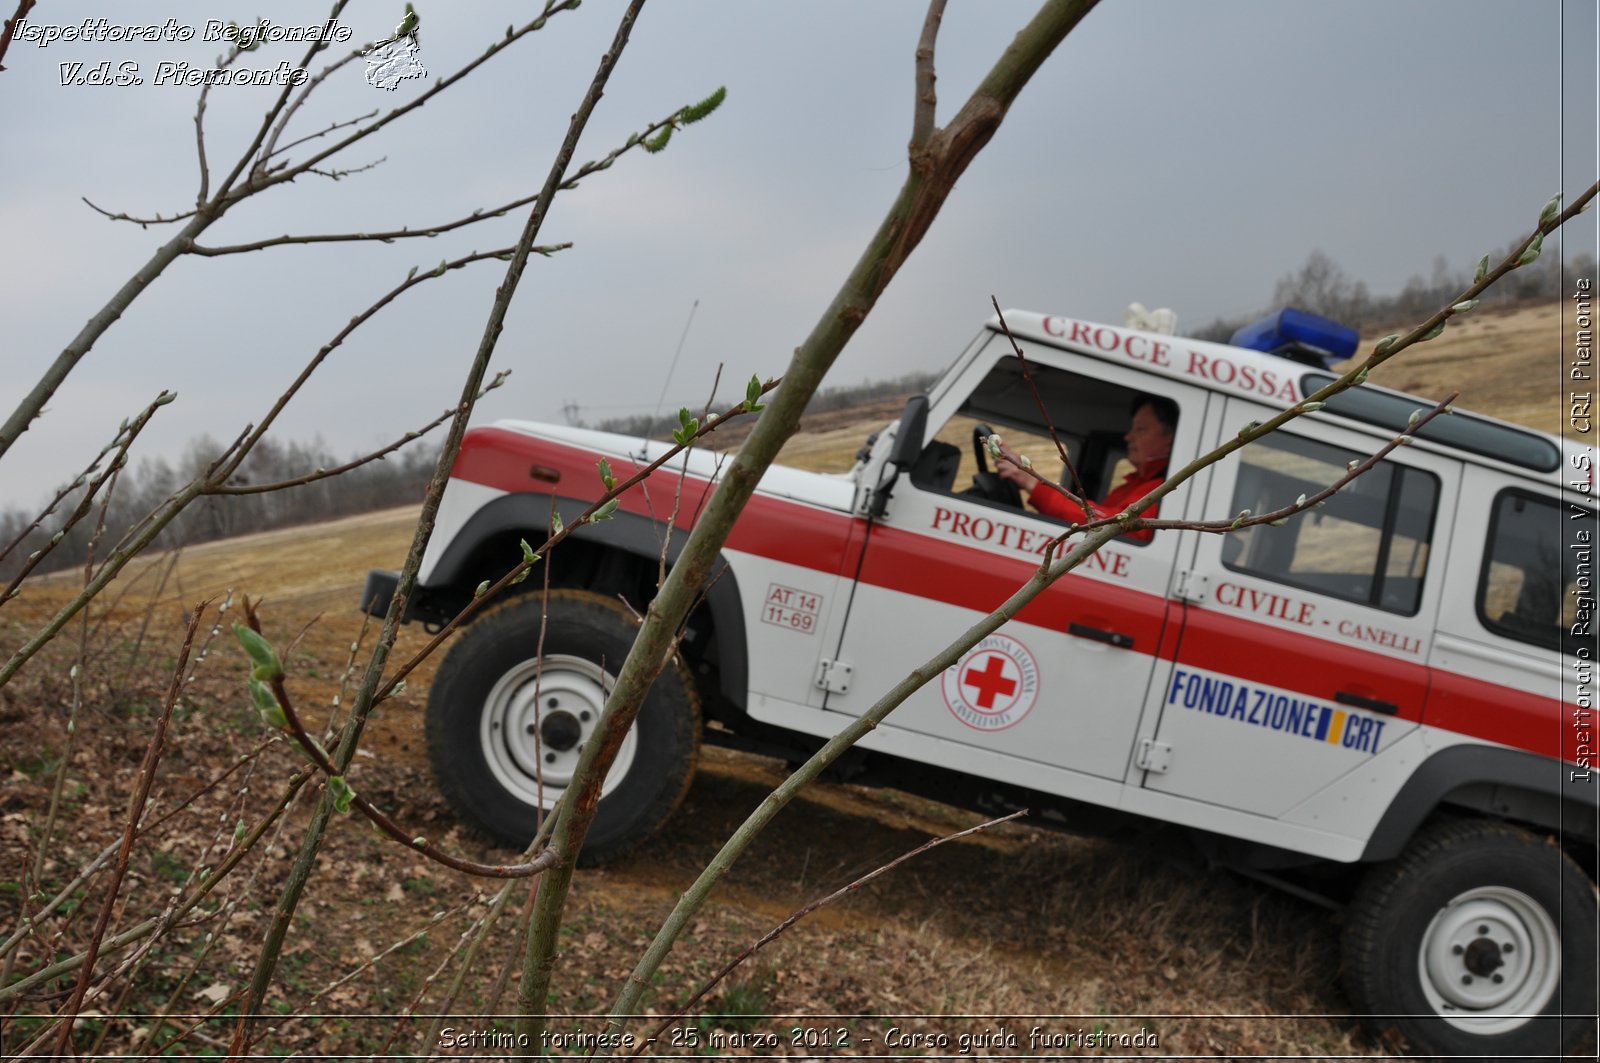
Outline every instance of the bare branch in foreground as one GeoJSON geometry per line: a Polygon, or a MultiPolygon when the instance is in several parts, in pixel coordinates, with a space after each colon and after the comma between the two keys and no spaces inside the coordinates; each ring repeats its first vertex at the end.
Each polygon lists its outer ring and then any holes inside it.
{"type": "Polygon", "coordinates": [[[36,0],[19,0],[15,14],[5,22],[3,31],[0,31],[0,73],[6,69],[3,63],[4,57],[13,39],[16,25],[26,18],[31,9],[35,6],[36,0]]]}
{"type": "Polygon", "coordinates": [[[937,107],[935,53],[936,41],[947,0],[931,0],[925,18],[921,36],[915,54],[916,67],[914,116],[910,144],[913,152],[926,145],[935,131],[937,107]]]}

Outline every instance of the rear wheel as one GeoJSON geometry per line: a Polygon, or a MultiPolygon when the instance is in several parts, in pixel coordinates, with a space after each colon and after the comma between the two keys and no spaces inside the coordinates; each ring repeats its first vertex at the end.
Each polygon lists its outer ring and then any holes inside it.
{"type": "Polygon", "coordinates": [[[1413,1050],[1439,1055],[1563,1055],[1593,1034],[1596,985],[1596,894],[1586,875],[1557,845],[1505,824],[1475,821],[1443,824],[1420,835],[1400,858],[1372,870],[1352,901],[1344,941],[1346,988],[1378,1034],[1400,1033],[1413,1050]]]}
{"type": "MultiPolygon", "coordinates": [[[[615,677],[637,633],[637,624],[620,605],[589,591],[550,592],[541,661],[539,657],[542,596],[529,596],[496,608],[468,627],[444,659],[431,688],[426,721],[430,762],[445,798],[464,820],[507,846],[525,847],[535,834],[538,808],[550,809],[571,784],[581,753],[594,734],[615,677]]],[[[655,831],[679,805],[693,773],[698,750],[699,712],[692,685],[683,666],[674,660],[653,685],[602,786],[599,807],[579,859],[592,864],[618,855],[655,831]]]]}

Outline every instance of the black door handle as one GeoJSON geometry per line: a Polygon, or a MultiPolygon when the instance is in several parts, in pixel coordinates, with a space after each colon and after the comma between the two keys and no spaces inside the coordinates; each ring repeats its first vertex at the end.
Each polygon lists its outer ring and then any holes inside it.
{"type": "Polygon", "coordinates": [[[1335,699],[1338,703],[1388,715],[1397,715],[1400,708],[1394,703],[1345,691],[1337,691],[1335,699]]]}
{"type": "Polygon", "coordinates": [[[1121,648],[1132,648],[1136,642],[1133,637],[1123,633],[1106,630],[1073,622],[1069,624],[1068,633],[1075,636],[1105,643],[1121,648]]]}

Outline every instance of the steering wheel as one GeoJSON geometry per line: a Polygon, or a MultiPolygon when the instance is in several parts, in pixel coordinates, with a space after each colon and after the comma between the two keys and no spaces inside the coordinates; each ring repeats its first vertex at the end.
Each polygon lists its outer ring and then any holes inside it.
{"type": "Polygon", "coordinates": [[[973,428],[973,443],[977,469],[972,486],[964,491],[964,495],[976,497],[1020,509],[1023,504],[1019,487],[989,469],[988,460],[987,438],[995,433],[989,425],[980,423],[973,428]]]}

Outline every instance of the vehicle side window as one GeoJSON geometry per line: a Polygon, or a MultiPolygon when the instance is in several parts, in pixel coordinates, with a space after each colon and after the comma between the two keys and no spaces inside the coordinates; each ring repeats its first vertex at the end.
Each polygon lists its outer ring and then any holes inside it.
{"type": "MultiPolygon", "coordinates": [[[[980,425],[1000,434],[1007,445],[1028,458],[1042,475],[1072,488],[1057,447],[1057,440],[1072,459],[1088,497],[1099,503],[1133,472],[1125,439],[1136,402],[1159,395],[1156,390],[1140,391],[1081,374],[1031,362],[1026,369],[1033,385],[1025,378],[1023,364],[1013,356],[1000,359],[951,418],[939,428],[909,473],[913,484],[925,490],[966,497],[976,504],[1005,508],[978,488],[980,425]],[[1053,440],[1040,407],[1047,409],[1056,434],[1053,440]]],[[[1030,504],[1025,511],[1035,518],[1065,524],[1067,520],[1038,511],[1030,504]]],[[[992,474],[997,463],[984,454],[983,467],[992,474]]],[[[1129,545],[1145,545],[1137,539],[1129,539],[1129,545]]]]}
{"type": "Polygon", "coordinates": [[[1544,648],[1560,649],[1563,635],[1573,627],[1578,598],[1575,572],[1563,570],[1563,543],[1570,541],[1594,541],[1596,522],[1593,514],[1569,521],[1556,500],[1507,489],[1495,498],[1476,601],[1480,621],[1493,633],[1544,648]]]}
{"type": "MultiPolygon", "coordinates": [[[[1437,478],[1425,471],[1385,462],[1367,472],[1318,507],[1290,518],[1281,526],[1257,526],[1229,534],[1221,552],[1224,565],[1231,570],[1401,614],[1414,615],[1419,609],[1439,490],[1437,478]]],[[[1243,449],[1230,512],[1266,513],[1291,504],[1301,495],[1311,495],[1343,476],[1350,461],[1365,459],[1365,454],[1279,432],[1243,449]]]]}

